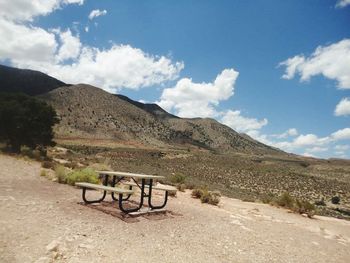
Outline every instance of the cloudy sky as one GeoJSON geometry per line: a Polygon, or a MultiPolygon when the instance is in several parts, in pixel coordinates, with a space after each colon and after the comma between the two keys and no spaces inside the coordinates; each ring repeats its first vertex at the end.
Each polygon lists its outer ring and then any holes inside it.
{"type": "Polygon", "coordinates": [[[350,158],[350,0],[238,0],[234,1],[176,0],[123,1],[111,0],[0,0],[0,63],[18,67],[40,70],[68,83],[86,83],[94,85],[113,93],[120,93],[138,101],[156,102],[165,109],[182,117],[207,117],[214,118],[239,132],[243,132],[265,143],[293,153],[326,158],[331,157],[350,158]]]}

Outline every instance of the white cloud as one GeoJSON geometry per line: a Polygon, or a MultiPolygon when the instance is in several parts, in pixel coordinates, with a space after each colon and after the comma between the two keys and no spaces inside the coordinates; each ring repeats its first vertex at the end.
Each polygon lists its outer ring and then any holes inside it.
{"type": "Polygon", "coordinates": [[[306,152],[305,151],[302,155],[306,157],[309,157],[316,158],[316,156],[310,153],[306,152]]]}
{"type": "Polygon", "coordinates": [[[240,111],[237,110],[235,111],[230,110],[225,113],[221,119],[221,122],[235,130],[239,132],[248,132],[248,136],[249,135],[253,137],[257,137],[258,134],[255,132],[254,134],[252,131],[260,130],[262,127],[268,124],[268,120],[266,119],[258,120],[254,118],[250,118],[244,117],[242,116],[240,111]]]}
{"type": "Polygon", "coordinates": [[[329,142],[329,137],[326,137],[320,138],[317,136],[313,134],[307,134],[305,135],[300,135],[296,138],[294,139],[293,144],[298,147],[306,146],[319,145],[323,145],[329,142]]]}
{"type": "Polygon", "coordinates": [[[350,0],[338,0],[337,5],[336,3],[336,7],[342,8],[348,6],[346,5],[350,5],[350,0]]]}
{"type": "Polygon", "coordinates": [[[345,151],[350,149],[350,145],[335,145],[334,149],[337,150],[341,151],[345,151]]]}
{"type": "Polygon", "coordinates": [[[74,59],[78,57],[80,53],[82,45],[80,41],[79,37],[75,36],[74,37],[69,29],[67,31],[63,32],[59,31],[58,33],[61,43],[61,45],[58,51],[57,58],[59,62],[63,61],[67,59],[74,59]]]}
{"type": "Polygon", "coordinates": [[[298,73],[300,76],[300,81],[308,81],[311,77],[322,74],[324,77],[338,81],[338,87],[342,89],[350,89],[350,39],[346,39],[324,47],[319,46],[310,57],[306,57],[303,55],[298,55],[289,59],[279,64],[286,67],[285,73],[282,77],[286,79],[293,79],[298,73]]]}
{"type": "Polygon", "coordinates": [[[109,49],[105,50],[89,47],[83,47],[78,58],[72,64],[54,63],[38,63],[23,61],[16,61],[15,65],[19,67],[28,67],[42,71],[51,75],[68,83],[74,84],[79,83],[88,83],[102,88],[113,93],[123,88],[127,88],[136,90],[140,88],[164,83],[164,82],[175,79],[184,66],[182,62],[173,63],[169,58],[162,56],[161,57],[149,55],[141,50],[127,45],[114,45],[109,49]]]}
{"type": "Polygon", "coordinates": [[[280,134],[275,134],[269,136],[274,137],[281,139],[291,137],[293,137],[298,135],[298,132],[296,128],[291,128],[286,131],[280,134]]]}
{"type": "Polygon", "coordinates": [[[56,29],[48,31],[28,24],[21,20],[31,21],[34,16],[45,15],[64,4],[75,3],[83,3],[83,1],[71,0],[60,1],[56,0],[38,1],[22,1],[18,0],[10,1],[0,0],[0,7],[5,5],[8,11],[13,9],[15,13],[11,13],[13,20],[9,20],[4,13],[4,9],[0,9],[0,57],[0,61],[7,60],[14,66],[39,70],[68,83],[87,83],[98,86],[112,92],[125,88],[136,89],[163,83],[167,81],[176,79],[185,65],[181,62],[173,62],[169,57],[150,55],[139,49],[126,45],[118,45],[114,44],[108,49],[101,49],[82,45],[78,35],[73,35],[70,29],[64,30],[56,29]]]}
{"type": "Polygon", "coordinates": [[[164,89],[159,102],[157,102],[159,105],[169,111],[175,110],[175,114],[181,117],[214,117],[220,115],[215,108],[221,100],[226,100],[232,96],[234,92],[234,85],[239,73],[233,69],[225,69],[220,73],[212,83],[196,83],[191,80],[193,79],[183,78],[178,81],[175,87],[164,89]]]}
{"type": "Polygon", "coordinates": [[[2,36],[0,39],[0,59],[9,59],[12,61],[17,61],[21,60],[26,61],[29,63],[33,61],[40,62],[53,62],[54,54],[56,50],[57,46],[54,34],[37,27],[29,26],[22,25],[11,22],[0,17],[0,35],[2,36]]]}
{"type": "Polygon", "coordinates": [[[328,148],[326,147],[322,147],[314,146],[316,147],[309,148],[308,147],[307,152],[317,153],[324,152],[328,151],[328,148]]]}
{"type": "Polygon", "coordinates": [[[87,26],[85,26],[84,30],[86,31],[84,32],[89,32],[89,27],[87,26]]]}
{"type": "Polygon", "coordinates": [[[85,0],[29,0],[31,1],[25,0],[0,0],[0,17],[6,18],[7,20],[16,21],[32,21],[35,16],[46,15],[61,7],[62,5],[69,4],[83,4],[85,0]]]}
{"type": "Polygon", "coordinates": [[[346,128],[339,130],[331,134],[332,139],[336,141],[343,140],[350,140],[350,128],[346,128]]]}
{"type": "Polygon", "coordinates": [[[84,1],[85,0],[63,0],[63,3],[68,4],[76,4],[83,5],[84,1]]]}
{"type": "Polygon", "coordinates": [[[95,9],[96,10],[92,10],[89,15],[88,18],[91,20],[97,17],[102,16],[107,14],[107,10],[103,10],[95,9]]]}
{"type": "Polygon", "coordinates": [[[350,115],[350,99],[348,98],[343,98],[337,105],[335,110],[334,113],[337,116],[346,115],[350,115]]]}

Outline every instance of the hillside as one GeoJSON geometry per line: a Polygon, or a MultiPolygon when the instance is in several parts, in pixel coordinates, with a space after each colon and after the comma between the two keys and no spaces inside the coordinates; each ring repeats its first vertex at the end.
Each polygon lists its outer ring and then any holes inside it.
{"type": "Polygon", "coordinates": [[[68,86],[65,83],[38,71],[23,69],[21,69],[0,65],[0,92],[21,92],[30,95],[36,95],[46,93],[56,88],[63,86],[68,86]]]}
{"type": "Polygon", "coordinates": [[[250,152],[256,154],[279,154],[283,152],[250,139],[244,137],[238,133],[212,119],[184,119],[171,115],[155,104],[145,104],[133,101],[124,96],[116,96],[93,86],[82,84],[66,87],[61,87],[46,94],[40,96],[54,107],[57,111],[61,119],[60,123],[56,128],[57,137],[69,138],[67,137],[78,138],[109,139],[120,141],[133,141],[148,145],[159,147],[165,147],[171,145],[194,146],[198,146],[202,148],[226,151],[250,152]]]}
{"type": "Polygon", "coordinates": [[[31,95],[38,95],[52,105],[56,109],[62,121],[56,128],[56,135],[60,138],[70,138],[93,139],[112,140],[120,142],[133,142],[140,144],[157,147],[199,147],[205,149],[224,151],[232,151],[259,154],[284,154],[284,152],[258,142],[246,135],[242,135],[212,119],[204,119],[198,118],[192,119],[180,118],[167,112],[156,104],[137,102],[125,96],[111,94],[92,86],[83,84],[77,85],[68,85],[63,82],[37,71],[20,69],[0,65],[0,92],[21,92],[31,95]]]}

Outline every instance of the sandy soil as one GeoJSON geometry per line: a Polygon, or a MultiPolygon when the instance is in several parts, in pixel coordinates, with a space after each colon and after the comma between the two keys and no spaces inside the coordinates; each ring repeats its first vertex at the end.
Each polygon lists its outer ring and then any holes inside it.
{"type": "Polygon", "coordinates": [[[191,198],[189,192],[179,194],[177,198],[171,198],[167,207],[170,212],[165,215],[144,216],[130,219],[120,219],[116,210],[116,216],[79,204],[81,200],[81,191],[70,186],[57,184],[39,176],[41,168],[38,163],[0,155],[0,262],[350,262],[350,222],[331,218],[321,217],[310,219],[268,205],[244,202],[235,199],[223,198],[220,207],[209,206],[191,198]]]}

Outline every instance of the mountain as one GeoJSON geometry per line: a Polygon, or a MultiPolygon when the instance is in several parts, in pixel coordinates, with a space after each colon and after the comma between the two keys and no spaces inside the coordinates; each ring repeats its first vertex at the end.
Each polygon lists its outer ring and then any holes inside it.
{"type": "Polygon", "coordinates": [[[180,118],[167,112],[158,105],[154,103],[143,103],[135,101],[123,95],[117,94],[116,96],[121,99],[130,103],[139,108],[144,110],[158,118],[162,119],[175,118],[180,118]]]}
{"type": "Polygon", "coordinates": [[[134,142],[140,144],[158,147],[198,147],[223,152],[231,151],[258,154],[286,154],[280,150],[261,143],[244,134],[240,134],[213,119],[205,118],[180,118],[167,112],[156,104],[143,103],[132,100],[125,96],[110,94],[99,88],[84,84],[74,85],[68,85],[63,82],[37,71],[18,69],[0,65],[0,91],[13,92],[23,92],[29,95],[36,95],[50,104],[55,108],[61,120],[55,128],[57,138],[104,139],[127,143],[134,142]]]}
{"type": "Polygon", "coordinates": [[[260,154],[272,154],[283,153],[282,151],[263,144],[252,139],[248,139],[226,126],[212,119],[203,119],[199,118],[193,119],[180,118],[168,113],[155,104],[146,104],[134,101],[122,95],[113,95],[90,85],[80,84],[67,87],[61,87],[40,96],[54,107],[61,118],[61,122],[56,129],[56,133],[58,137],[66,138],[105,139],[121,141],[131,141],[153,146],[162,147],[186,145],[221,151],[231,151],[246,152],[260,154]]]}
{"type": "Polygon", "coordinates": [[[46,93],[52,90],[62,86],[68,86],[65,83],[47,75],[41,72],[32,70],[25,69],[21,69],[0,65],[0,92],[20,92],[24,93],[28,95],[36,95],[46,93]]]}

